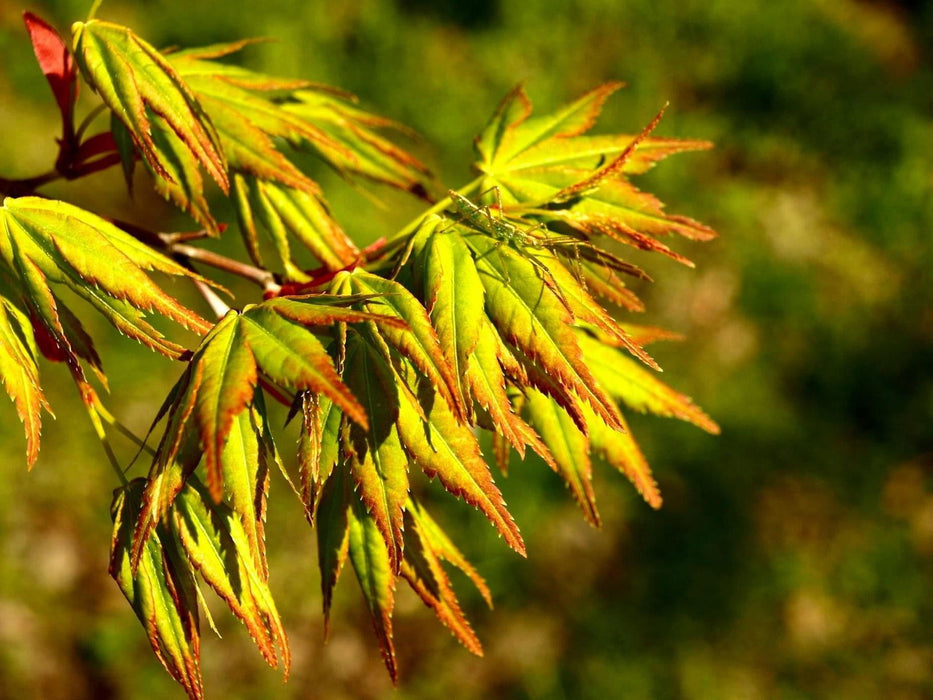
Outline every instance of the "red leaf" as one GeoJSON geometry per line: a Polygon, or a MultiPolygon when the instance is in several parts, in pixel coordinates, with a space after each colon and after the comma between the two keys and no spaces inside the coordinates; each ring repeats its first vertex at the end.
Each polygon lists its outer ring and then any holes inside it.
{"type": "Polygon", "coordinates": [[[59,343],[35,313],[33,311],[30,315],[30,320],[33,330],[33,334],[38,348],[44,357],[53,362],[64,362],[68,357],[67,351],[59,343]]]}
{"type": "Polygon", "coordinates": [[[36,58],[51,88],[62,115],[65,124],[70,124],[72,110],[77,93],[76,70],[72,57],[58,32],[41,18],[29,12],[24,12],[23,16],[33,47],[36,58]]]}

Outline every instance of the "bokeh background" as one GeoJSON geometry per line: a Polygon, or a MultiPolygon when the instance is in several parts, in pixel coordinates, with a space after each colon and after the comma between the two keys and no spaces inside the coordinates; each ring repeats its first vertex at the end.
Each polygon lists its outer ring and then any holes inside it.
{"type": "MultiPolygon", "coordinates": [[[[604,81],[622,79],[630,86],[608,104],[598,130],[637,133],[669,99],[660,135],[713,140],[715,150],[673,157],[638,181],[677,211],[711,224],[722,236],[712,244],[679,244],[698,269],[638,256],[658,282],[641,291],[649,306],[645,321],[684,332],[687,341],[655,348],[670,383],[694,397],[723,427],[718,439],[672,421],[636,416],[632,422],[666,496],[662,511],[652,512],[622,477],[604,468],[595,474],[604,530],[589,528],[554,475],[532,458],[499,482],[528,542],[528,561],[514,557],[474,511],[440,497],[438,515],[493,588],[497,609],[488,611],[462,578],[455,579],[487,653],[481,660],[465,652],[407,590],[399,598],[396,633],[402,678],[395,692],[384,672],[361,598],[349,571],[338,588],[331,641],[324,646],[313,536],[282,481],[274,482],[269,527],[272,585],[294,647],[294,667],[289,684],[264,666],[241,626],[216,606],[222,641],[205,632],[202,663],[210,697],[435,698],[677,698],[930,697],[933,693],[933,195],[933,4],[920,0],[528,0],[347,0],[343,2],[107,0],[99,16],[128,24],[157,46],[198,45],[260,35],[276,40],[249,48],[240,59],[253,68],[337,85],[359,94],[364,106],[409,124],[425,137],[409,145],[453,187],[470,180],[471,141],[507,89],[524,80],[538,109],[551,109],[604,81]]],[[[137,621],[106,573],[112,476],[61,367],[44,366],[57,421],[48,420],[39,464],[26,473],[20,425],[6,400],[0,415],[0,698],[181,697],[181,692],[156,663],[137,621]]],[[[89,9],[87,0],[2,0],[0,18],[0,174],[11,178],[44,172],[54,160],[57,114],[22,28],[21,10],[37,12],[64,32],[89,9]]],[[[179,368],[132,345],[89,316],[93,332],[111,340],[101,349],[114,389],[110,404],[123,420],[143,433],[179,368]]],[[[342,223],[363,242],[395,230],[417,213],[416,205],[382,189],[369,199],[324,170],[316,171],[342,223]]],[[[96,210],[164,228],[187,226],[141,189],[129,203],[117,173],[48,191],[96,210]]]]}

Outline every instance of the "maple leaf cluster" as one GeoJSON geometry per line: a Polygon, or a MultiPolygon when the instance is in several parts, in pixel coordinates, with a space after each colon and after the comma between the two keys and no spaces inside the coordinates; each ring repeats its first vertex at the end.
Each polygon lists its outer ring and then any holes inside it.
{"type": "Polygon", "coordinates": [[[64,288],[86,301],[124,334],[185,366],[152,424],[162,435],[154,448],[139,440],[152,459],[146,476],[123,481],[114,498],[111,573],[141,621],[159,660],[192,698],[201,697],[199,581],[213,589],[245,625],[265,659],[289,672],[289,644],[269,587],[264,531],[271,471],[282,471],[316,532],[326,617],[334,588],[347,560],[358,579],[389,673],[397,678],[392,622],[396,584],[404,579],[470,652],[483,651],[458,602],[443,562],[463,570],[488,601],[489,589],[421,502],[421,473],[480,511],[517,553],[524,554],[524,541],[491,474],[490,461],[505,473],[513,450],[523,458],[529,448],[563,479],[589,523],[600,524],[591,480],[594,454],[629,478],[651,508],[661,507],[660,491],[624,417],[629,410],[680,418],[715,434],[717,425],[687,398],[660,381],[646,344],[675,334],[618,320],[619,312],[644,310],[630,283],[649,277],[623,256],[626,245],[691,263],[661,239],[671,234],[699,241],[715,236],[708,227],[664,212],[661,203],[629,181],[671,153],[707,148],[709,143],[651,137],[660,115],[638,134],[587,136],[616,83],[603,85],[549,115],[537,116],[521,86],[507,95],[475,142],[477,179],[451,191],[386,135],[402,127],[361,110],[353,96],[319,84],[264,75],[217,60],[245,47],[249,41],[161,53],[126,27],[94,19],[73,25],[70,46],[45,21],[26,13],[26,26],[63,117],[56,177],[74,179],[120,163],[130,185],[135,167],[145,167],[156,190],[195,220],[203,231],[188,236],[143,230],[37,194],[48,178],[1,183],[8,194],[0,213],[0,376],[24,425],[30,466],[37,460],[42,410],[50,410],[39,381],[39,356],[66,364],[110,456],[108,433],[120,429],[86,373],[106,381],[93,340],[60,295],[64,288]],[[411,225],[361,250],[332,217],[322,190],[295,162],[296,152],[310,152],[348,178],[396,187],[426,202],[427,209],[411,225]],[[232,200],[251,263],[226,260],[195,245],[199,237],[223,234],[204,189],[209,178],[232,200]],[[240,274],[261,286],[261,294],[232,308],[216,294],[204,265],[240,274]],[[152,271],[187,278],[200,289],[217,319],[216,323],[185,307],[151,278],[152,271]],[[269,400],[283,402],[301,428],[296,455],[280,455],[266,408],[269,400]],[[110,119],[100,134],[84,136],[96,119],[73,126],[79,79],[99,97],[110,119]],[[167,338],[145,319],[155,313],[202,336],[193,349],[167,338]],[[296,246],[312,252],[321,267],[305,271],[292,256],[296,246]],[[260,235],[267,235],[276,260],[262,259],[260,235]],[[479,439],[491,434],[491,460],[485,459],[479,439]]]}

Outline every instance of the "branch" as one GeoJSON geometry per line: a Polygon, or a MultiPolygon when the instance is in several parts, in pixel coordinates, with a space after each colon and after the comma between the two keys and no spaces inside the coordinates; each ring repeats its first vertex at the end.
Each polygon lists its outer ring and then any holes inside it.
{"type": "Polygon", "coordinates": [[[58,171],[54,170],[31,178],[21,179],[12,179],[0,178],[0,196],[5,197],[18,197],[34,195],[39,187],[63,177],[58,171]]]}
{"type": "Polygon", "coordinates": [[[190,261],[202,263],[246,279],[255,283],[265,291],[276,291],[279,287],[273,272],[206,250],[182,243],[167,243],[164,248],[172,254],[181,256],[190,261]]]}

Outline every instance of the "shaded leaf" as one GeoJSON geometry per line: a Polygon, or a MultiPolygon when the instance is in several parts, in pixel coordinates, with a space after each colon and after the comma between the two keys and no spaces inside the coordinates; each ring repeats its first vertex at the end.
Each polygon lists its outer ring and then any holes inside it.
{"type": "Polygon", "coordinates": [[[384,538],[388,556],[393,572],[398,572],[404,546],[402,511],[407,500],[409,487],[408,470],[409,461],[402,447],[396,425],[399,415],[399,396],[394,373],[381,353],[357,336],[348,341],[343,376],[360,402],[369,420],[368,430],[364,432],[359,426],[350,425],[347,429],[345,449],[358,496],[384,538]]]}
{"type": "Polygon", "coordinates": [[[335,470],[324,484],[316,511],[316,522],[319,568],[321,576],[325,637],[329,634],[330,624],[330,613],[333,591],[349,552],[349,537],[351,498],[350,488],[345,469],[340,468],[335,470]]]}
{"type": "MultiPolygon", "coordinates": [[[[231,169],[302,190],[316,191],[318,187],[277,149],[273,138],[303,139],[312,142],[322,141],[332,147],[339,146],[330,137],[314,124],[284,109],[274,101],[256,92],[288,89],[305,85],[303,81],[288,81],[258,74],[243,68],[206,60],[204,50],[195,49],[171,54],[167,58],[189,89],[194,93],[216,129],[231,169]]],[[[242,44],[225,47],[236,51],[242,44]]]]}
{"type": "Polygon", "coordinates": [[[368,607],[375,631],[380,644],[382,656],[393,682],[397,682],[398,675],[393,638],[392,618],[395,602],[395,574],[385,540],[375,520],[366,510],[361,502],[354,500],[349,512],[349,556],[368,607]]]}

